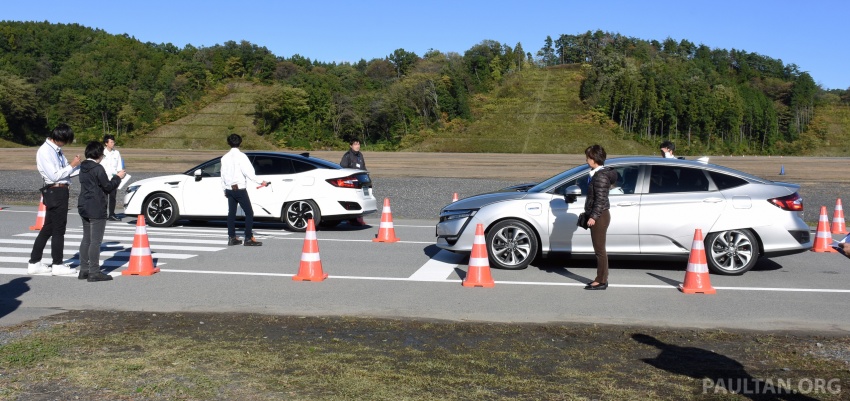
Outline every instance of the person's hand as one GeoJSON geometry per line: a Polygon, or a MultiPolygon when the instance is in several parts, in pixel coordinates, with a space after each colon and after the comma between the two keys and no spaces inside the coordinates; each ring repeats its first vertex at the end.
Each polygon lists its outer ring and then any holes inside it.
{"type": "Polygon", "coordinates": [[[119,170],[116,175],[120,178],[122,179],[124,178],[126,174],[125,170],[119,170]]]}
{"type": "Polygon", "coordinates": [[[75,155],[74,159],[70,162],[70,165],[75,168],[75,167],[79,166],[81,162],[80,157],[79,155],[75,155]]]}
{"type": "Polygon", "coordinates": [[[266,186],[270,185],[270,182],[264,181],[263,180],[262,185],[264,187],[268,187],[266,186]]]}
{"type": "Polygon", "coordinates": [[[595,219],[591,218],[589,218],[587,222],[588,227],[591,227],[595,225],[595,219]]]}

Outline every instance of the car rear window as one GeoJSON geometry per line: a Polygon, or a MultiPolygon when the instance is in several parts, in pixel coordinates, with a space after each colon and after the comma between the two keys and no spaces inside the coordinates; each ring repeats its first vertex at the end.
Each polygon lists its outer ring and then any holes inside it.
{"type": "Polygon", "coordinates": [[[714,182],[718,190],[723,190],[740,186],[747,184],[747,181],[741,178],[717,172],[709,171],[709,175],[714,182]]]}

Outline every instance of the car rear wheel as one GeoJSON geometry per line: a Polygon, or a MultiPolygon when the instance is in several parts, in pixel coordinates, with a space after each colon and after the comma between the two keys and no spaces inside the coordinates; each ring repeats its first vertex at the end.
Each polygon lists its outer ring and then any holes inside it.
{"type": "Polygon", "coordinates": [[[321,213],[317,205],[312,200],[301,200],[285,203],[282,215],[282,220],[288,230],[299,232],[304,232],[307,228],[307,223],[309,219],[313,219],[316,227],[321,226],[321,213]]]}
{"type": "Polygon", "coordinates": [[[526,223],[518,220],[504,220],[494,225],[485,235],[489,259],[492,267],[503,269],[524,269],[534,260],[538,249],[538,242],[535,233],[526,223]]]}
{"type": "Polygon", "coordinates": [[[710,270],[718,274],[727,275],[738,275],[746,272],[753,268],[757,261],[758,257],[758,244],[754,235],[748,230],[742,229],[740,230],[731,230],[708,234],[705,241],[706,254],[708,266],[710,270]]]}
{"type": "Polygon", "coordinates": [[[168,227],[173,225],[179,218],[179,211],[176,203],[173,197],[164,193],[157,193],[150,196],[145,202],[143,206],[143,211],[147,224],[154,227],[168,227]]]}

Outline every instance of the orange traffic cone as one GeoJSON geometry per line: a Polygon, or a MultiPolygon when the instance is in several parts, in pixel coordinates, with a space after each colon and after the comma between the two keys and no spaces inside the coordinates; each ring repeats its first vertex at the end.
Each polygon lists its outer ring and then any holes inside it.
{"type": "Polygon", "coordinates": [[[137,220],[136,231],[134,237],[128,269],[122,271],[122,275],[132,275],[149,276],[159,272],[161,270],[153,266],[153,261],[146,230],[145,219],[144,215],[139,215],[137,220]]]}
{"type": "Polygon", "coordinates": [[[453,195],[452,202],[457,202],[459,198],[458,199],[458,194],[455,192],[453,195]]]}
{"type": "Polygon", "coordinates": [[[479,223],[476,227],[476,231],[469,260],[469,269],[465,278],[462,284],[465,287],[479,287],[492,288],[495,284],[491,275],[485,239],[483,225],[479,223]]]}
{"type": "Polygon", "coordinates": [[[827,215],[827,210],[825,206],[821,206],[820,213],[816,236],[813,247],[811,251],[817,252],[838,253],[831,245],[833,240],[829,230],[829,223],[827,215]]]}
{"type": "Polygon", "coordinates": [[[40,200],[38,212],[36,221],[35,225],[29,227],[30,230],[36,230],[34,231],[40,230],[43,226],[45,220],[46,214],[46,207],[43,201],[43,195],[40,200]]]}
{"type": "Polygon", "coordinates": [[[376,242],[396,242],[400,240],[399,238],[395,237],[394,228],[392,220],[392,216],[389,198],[385,198],[384,201],[379,231],[376,237],[371,241],[376,242]]]}
{"type": "Polygon", "coordinates": [[[292,277],[294,281],[322,281],[328,277],[328,274],[323,273],[319,252],[317,239],[314,220],[309,218],[305,237],[305,241],[302,250],[301,260],[298,274],[292,277]]]}
{"type": "Polygon", "coordinates": [[[846,229],[845,221],[842,204],[839,197],[836,202],[832,224],[831,230],[832,234],[848,234],[848,231],[846,229]]]}
{"type": "Polygon", "coordinates": [[[690,253],[684,281],[678,288],[682,292],[686,294],[693,294],[697,293],[710,294],[715,294],[716,290],[711,286],[709,276],[702,233],[701,229],[696,229],[690,253]]]}

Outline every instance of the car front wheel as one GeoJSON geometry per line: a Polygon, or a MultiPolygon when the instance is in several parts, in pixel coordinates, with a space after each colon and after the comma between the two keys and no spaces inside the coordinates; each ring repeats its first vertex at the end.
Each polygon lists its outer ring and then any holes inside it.
{"type": "Polygon", "coordinates": [[[308,219],[313,219],[315,228],[321,224],[321,213],[317,205],[312,200],[300,200],[287,203],[283,207],[282,220],[289,231],[302,232],[306,231],[308,219]]]}
{"type": "Polygon", "coordinates": [[[176,203],[173,197],[164,193],[157,193],[150,196],[145,202],[142,209],[147,223],[151,226],[156,227],[168,227],[173,225],[179,218],[179,211],[176,203]]]}
{"type": "Polygon", "coordinates": [[[706,255],[708,266],[710,270],[718,274],[727,275],[738,275],[746,272],[753,268],[757,261],[759,255],[758,250],[758,244],[754,235],[748,230],[742,229],[740,230],[731,230],[713,233],[708,234],[705,241],[706,255]]]}
{"type": "Polygon", "coordinates": [[[538,242],[535,233],[526,223],[518,220],[505,220],[494,225],[486,234],[485,238],[490,262],[494,268],[507,269],[524,269],[535,259],[538,249],[538,242]]]}

